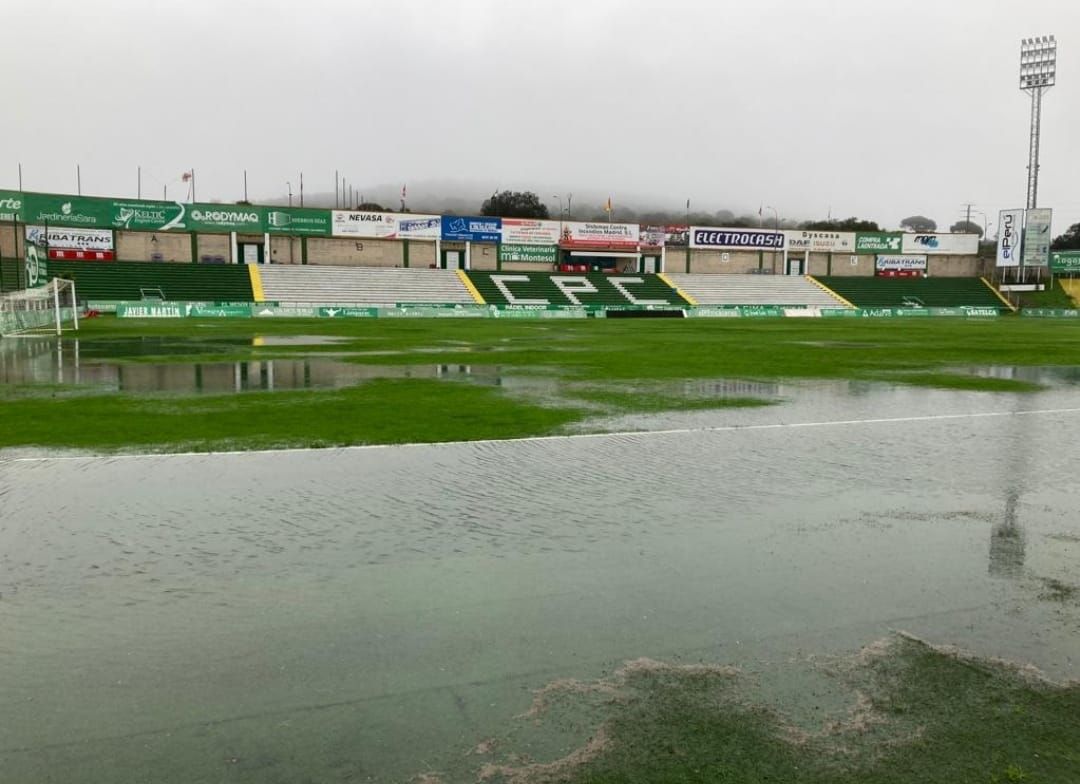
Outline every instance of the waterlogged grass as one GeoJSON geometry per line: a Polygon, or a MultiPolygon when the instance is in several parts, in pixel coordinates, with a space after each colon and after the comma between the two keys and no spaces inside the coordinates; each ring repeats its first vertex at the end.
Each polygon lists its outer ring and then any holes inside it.
{"type": "MultiPolygon", "coordinates": [[[[855,378],[888,380],[888,374],[900,371],[927,371],[960,365],[1080,365],[1080,324],[1006,318],[981,320],[939,319],[900,322],[889,320],[660,320],[654,321],[586,320],[566,322],[427,319],[366,321],[302,320],[236,320],[148,321],[101,318],[87,321],[80,335],[81,340],[112,338],[192,338],[201,342],[191,358],[223,360],[329,352],[364,352],[350,360],[372,364],[410,364],[419,361],[484,364],[518,367],[552,367],[565,377],[577,380],[669,380],[689,378],[855,378]],[[317,346],[249,346],[252,336],[331,335],[343,338],[340,343],[317,346]]],[[[146,352],[127,347],[127,360],[149,355],[177,360],[175,343],[167,351],[156,351],[149,339],[146,352]]]]}
{"type": "Polygon", "coordinates": [[[914,782],[993,784],[1013,781],[1052,784],[1080,781],[1080,686],[1056,686],[1001,664],[982,661],[901,636],[832,674],[846,691],[847,709],[808,729],[791,722],[780,710],[755,703],[742,675],[724,668],[703,666],[680,667],[645,661],[630,663],[607,679],[590,684],[575,682],[550,687],[528,716],[541,731],[545,721],[564,722],[571,702],[602,704],[607,717],[591,728],[591,740],[572,754],[542,763],[522,762],[513,741],[488,744],[498,750],[478,773],[489,781],[522,783],[559,781],[581,784],[656,784],[692,782],[815,784],[910,784],[914,782]]]}
{"type": "Polygon", "coordinates": [[[582,416],[574,409],[547,408],[515,400],[490,387],[425,380],[378,380],[342,390],[257,393],[193,397],[108,395],[62,399],[28,398],[4,401],[0,406],[6,424],[0,431],[0,445],[60,447],[105,451],[131,447],[154,451],[246,449],[444,441],[534,436],[553,432],[582,416]]]}
{"type": "Polygon", "coordinates": [[[942,389],[969,391],[1002,392],[1030,392],[1042,390],[1046,387],[1037,383],[1014,379],[997,378],[951,373],[908,373],[892,376],[893,380],[899,383],[942,389]]]}
{"type": "Polygon", "coordinates": [[[0,396],[0,414],[10,426],[0,429],[0,445],[114,449],[243,448],[480,439],[558,433],[596,413],[597,406],[622,413],[707,409],[763,404],[760,400],[697,397],[677,392],[678,382],[706,379],[859,379],[970,391],[1027,392],[1041,388],[1037,384],[956,374],[956,366],[1013,365],[1080,366],[1080,323],[1014,319],[893,321],[879,320],[701,320],[530,322],[475,320],[121,320],[105,317],[85,321],[78,337],[82,362],[215,362],[331,355],[337,360],[368,365],[445,365],[497,366],[503,375],[544,374],[579,392],[541,404],[500,390],[476,390],[472,384],[381,382],[346,390],[261,393],[196,398],[85,393],[41,388],[41,399],[28,399],[30,389],[0,396]],[[264,345],[254,337],[299,336],[340,338],[320,345],[264,345]]]}
{"type": "Polygon", "coordinates": [[[680,397],[673,393],[624,391],[599,388],[575,389],[569,393],[573,398],[591,402],[607,408],[629,413],[653,413],[665,411],[686,411],[760,407],[774,404],[774,401],[750,397],[680,397]]]}

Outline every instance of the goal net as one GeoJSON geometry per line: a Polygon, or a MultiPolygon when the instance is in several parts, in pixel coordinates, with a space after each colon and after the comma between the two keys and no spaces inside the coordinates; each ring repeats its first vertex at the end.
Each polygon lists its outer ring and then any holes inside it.
{"type": "Polygon", "coordinates": [[[54,278],[43,285],[0,295],[0,335],[7,336],[30,334],[54,333],[60,335],[65,327],[78,330],[78,316],[74,282],[66,279],[54,278]]]}

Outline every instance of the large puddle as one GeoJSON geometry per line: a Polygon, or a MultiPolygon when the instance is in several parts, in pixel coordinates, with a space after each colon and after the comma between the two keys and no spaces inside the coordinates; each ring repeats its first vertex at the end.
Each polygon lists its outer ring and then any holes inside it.
{"type": "MultiPolygon", "coordinates": [[[[1075,481],[1080,405],[1074,370],[969,368],[963,372],[1046,383],[1047,390],[1026,395],[954,392],[862,382],[693,381],[678,387],[685,396],[747,396],[785,401],[766,408],[609,416],[608,428],[654,432],[526,441],[267,453],[0,461],[0,781],[173,782],[405,781],[439,770],[443,781],[476,780],[465,763],[526,723],[544,684],[608,683],[628,660],[733,665],[758,678],[763,692],[786,706],[823,701],[809,661],[850,652],[897,629],[986,656],[1033,663],[1057,679],[1080,679],[1080,491],[1075,481]]],[[[322,356],[243,362],[126,364],[15,343],[0,365],[5,384],[75,383],[122,390],[186,392],[333,386],[398,371],[503,382],[498,367],[369,368],[322,356]]],[[[557,726],[529,743],[534,759],[555,758],[588,738],[557,726]]]]}

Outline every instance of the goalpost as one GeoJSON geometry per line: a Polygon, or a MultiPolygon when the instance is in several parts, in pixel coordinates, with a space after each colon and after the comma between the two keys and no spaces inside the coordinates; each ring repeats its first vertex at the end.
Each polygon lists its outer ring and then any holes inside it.
{"type": "Polygon", "coordinates": [[[0,336],[11,336],[26,334],[38,334],[55,331],[55,335],[62,335],[65,322],[70,322],[74,330],[78,331],[78,309],[74,281],[53,277],[49,282],[43,285],[0,295],[0,336]]]}

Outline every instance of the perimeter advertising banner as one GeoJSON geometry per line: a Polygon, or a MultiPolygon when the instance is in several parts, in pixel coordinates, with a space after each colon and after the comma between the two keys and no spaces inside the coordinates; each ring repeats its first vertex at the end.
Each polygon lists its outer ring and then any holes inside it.
{"type": "Polygon", "coordinates": [[[326,236],[331,235],[331,211],[326,209],[306,209],[282,207],[266,209],[267,232],[274,234],[326,236]]]}
{"type": "Polygon", "coordinates": [[[785,247],[785,232],[742,228],[731,229],[690,226],[690,248],[738,250],[766,250],[779,251],[785,247]]]}
{"type": "Polygon", "coordinates": [[[689,226],[684,224],[677,224],[673,225],[668,225],[664,226],[665,238],[665,244],[668,246],[679,246],[684,247],[688,245],[689,241],[689,226]]]}
{"type": "Polygon", "coordinates": [[[560,246],[570,249],[599,249],[629,251],[637,251],[639,242],[639,224],[593,222],[563,222],[560,246]]]}
{"type": "Polygon", "coordinates": [[[500,218],[486,217],[442,216],[441,225],[442,239],[450,241],[497,243],[501,241],[502,235],[502,223],[500,218]]]}
{"type": "Polygon", "coordinates": [[[24,200],[23,220],[28,223],[85,227],[110,227],[112,219],[112,212],[109,200],[82,198],[49,194],[25,193],[24,200]]]}
{"type": "Polygon", "coordinates": [[[0,222],[9,222],[22,220],[21,214],[22,214],[24,198],[22,192],[0,190],[0,222]]]}
{"type": "Polygon", "coordinates": [[[499,247],[498,256],[500,262],[522,262],[555,264],[557,260],[558,249],[553,245],[530,245],[502,243],[499,247]]]}
{"type": "Polygon", "coordinates": [[[640,232],[640,242],[641,246],[656,249],[664,247],[666,240],[666,227],[662,226],[642,226],[640,232]]]}
{"type": "Polygon", "coordinates": [[[927,233],[905,233],[903,237],[902,250],[903,254],[917,254],[924,253],[934,255],[974,255],[978,253],[979,235],[975,234],[927,233]]]}
{"type": "Polygon", "coordinates": [[[855,242],[855,254],[893,254],[898,253],[902,250],[903,234],[899,232],[857,232],[855,242]]]}
{"type": "Polygon", "coordinates": [[[188,206],[177,202],[160,202],[139,200],[110,202],[110,225],[117,229],[137,231],[154,231],[184,230],[188,227],[185,222],[188,206]]]}
{"type": "Polygon", "coordinates": [[[1052,210],[1044,208],[1033,208],[1026,211],[1024,230],[1024,238],[1022,254],[1024,266],[1044,267],[1048,265],[1051,240],[1051,230],[1052,210]]]}
{"type": "Polygon", "coordinates": [[[1080,251],[1071,251],[1051,252],[1049,264],[1051,272],[1058,273],[1071,273],[1075,274],[1080,273],[1080,251]]]}
{"type": "Polygon", "coordinates": [[[1022,209],[1000,210],[999,215],[998,240],[996,263],[996,267],[1018,267],[1020,262],[1024,212],[1023,208],[1022,209]]]}
{"type": "Polygon", "coordinates": [[[840,232],[805,230],[784,230],[788,250],[798,251],[851,254],[855,252],[856,244],[856,235],[852,232],[840,232]]]}
{"type": "Polygon", "coordinates": [[[513,218],[503,218],[501,228],[501,242],[506,244],[523,245],[557,245],[560,235],[560,221],[513,218]]]}
{"type": "Polygon", "coordinates": [[[266,226],[265,208],[249,205],[209,204],[196,203],[189,206],[187,224],[188,230],[212,233],[234,232],[252,234],[263,234],[266,226]]]}
{"type": "Polygon", "coordinates": [[[25,226],[25,237],[27,245],[33,245],[41,249],[43,254],[47,251],[48,258],[59,259],[99,260],[105,261],[114,259],[113,232],[108,229],[86,229],[49,226],[47,234],[44,226],[25,226]]]}
{"type": "Polygon", "coordinates": [[[33,288],[46,285],[48,281],[48,268],[45,249],[28,242],[24,246],[25,257],[24,261],[25,267],[27,288],[33,288]]]}
{"type": "Polygon", "coordinates": [[[875,269],[878,273],[897,272],[922,272],[926,270],[928,257],[924,255],[884,255],[876,255],[875,269]]]}
{"type": "Polygon", "coordinates": [[[410,239],[437,240],[441,238],[441,216],[404,213],[389,213],[333,210],[331,214],[332,235],[336,237],[350,237],[380,239],[410,239]]]}

